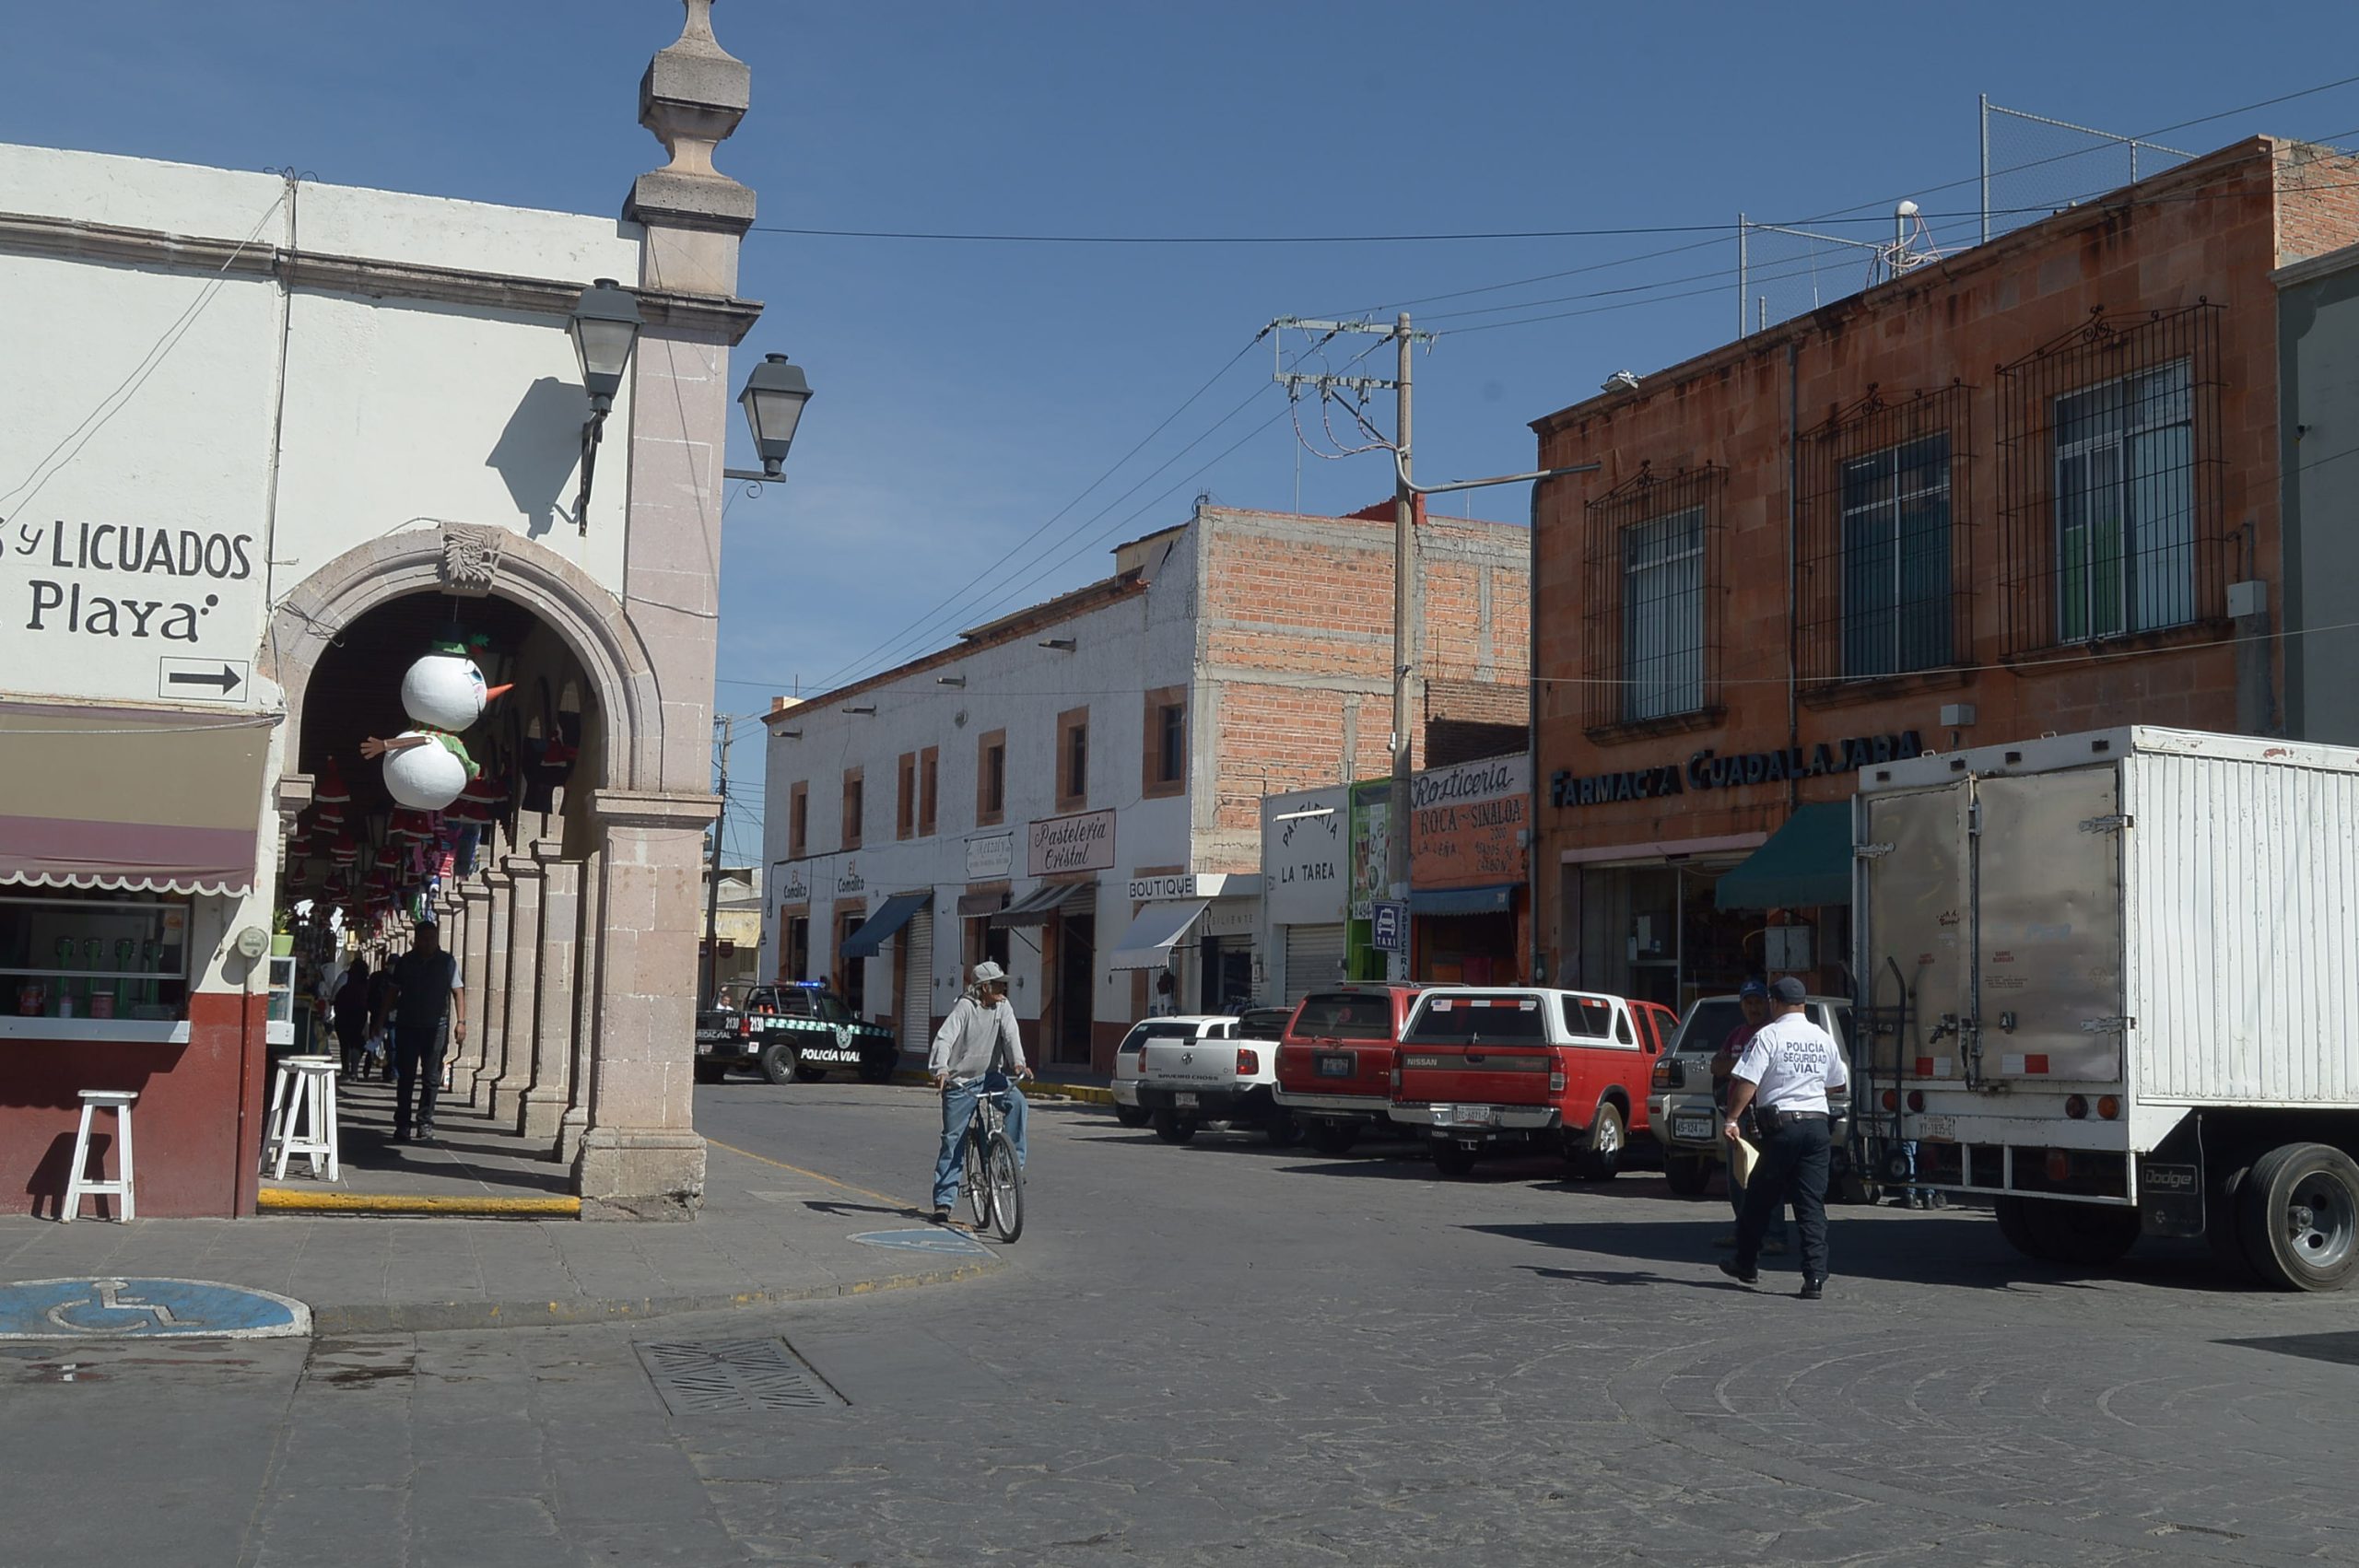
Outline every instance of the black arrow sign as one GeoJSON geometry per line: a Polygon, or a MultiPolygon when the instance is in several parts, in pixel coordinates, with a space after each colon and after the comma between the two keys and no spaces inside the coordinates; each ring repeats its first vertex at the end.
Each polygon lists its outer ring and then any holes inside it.
{"type": "Polygon", "coordinates": [[[169,685],[203,685],[217,687],[221,695],[226,696],[241,684],[241,678],[232,668],[226,665],[217,673],[173,672],[167,677],[169,685]]]}

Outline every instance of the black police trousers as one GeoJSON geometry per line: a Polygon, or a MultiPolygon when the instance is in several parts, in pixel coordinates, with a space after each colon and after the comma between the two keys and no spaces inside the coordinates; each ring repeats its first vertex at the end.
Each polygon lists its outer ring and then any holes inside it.
{"type": "Polygon", "coordinates": [[[1824,1199],[1830,1168],[1830,1121],[1824,1116],[1808,1118],[1778,1117],[1760,1148],[1760,1157],[1745,1187],[1744,1204],[1738,1220],[1734,1263],[1747,1274],[1755,1269],[1762,1242],[1790,1199],[1800,1235],[1802,1274],[1806,1281],[1823,1281],[1827,1275],[1827,1242],[1824,1199]]]}

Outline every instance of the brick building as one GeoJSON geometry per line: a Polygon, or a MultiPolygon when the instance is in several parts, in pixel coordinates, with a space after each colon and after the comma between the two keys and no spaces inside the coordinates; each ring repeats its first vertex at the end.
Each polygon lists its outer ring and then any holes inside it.
{"type": "Polygon", "coordinates": [[[1849,769],[1891,756],[2134,721],[2270,733],[2282,729],[2283,587],[2277,269],[2359,240],[2359,169],[2324,149],[2257,137],[1963,253],[1931,258],[1883,285],[1536,421],[1540,467],[1601,461],[1601,472],[1551,486],[1540,502],[1535,893],[1542,961],[1567,980],[1684,1003],[1768,968],[1847,993],[1849,769]]]}
{"type": "MultiPolygon", "coordinates": [[[[1390,768],[1392,536],[1391,504],[1342,519],[1200,506],[1188,521],[1118,547],[1109,578],[963,633],[956,643],[863,682],[775,708],[769,717],[766,833],[774,921],[766,935],[765,971],[787,979],[833,977],[865,1015],[893,1024],[915,1051],[957,996],[965,966],[988,954],[1008,965],[1016,1013],[1049,1065],[1105,1071],[1124,1028],[1149,1009],[1149,975],[1169,965],[1183,1011],[1214,1011],[1270,992],[1258,931],[1262,797],[1386,772],[1390,768]]],[[[1426,605],[1415,760],[1521,749],[1528,698],[1527,533],[1508,524],[1427,520],[1417,530],[1426,605]]]]}

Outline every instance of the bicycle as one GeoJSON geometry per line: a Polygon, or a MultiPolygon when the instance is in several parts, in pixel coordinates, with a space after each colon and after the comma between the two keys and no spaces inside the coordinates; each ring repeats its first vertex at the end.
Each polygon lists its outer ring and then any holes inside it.
{"type": "Polygon", "coordinates": [[[996,1071],[986,1074],[966,1137],[964,1158],[965,1196],[977,1230],[992,1229],[1003,1243],[1015,1243],[1023,1229],[1023,1178],[1015,1148],[1003,1129],[1010,1079],[996,1071]]]}

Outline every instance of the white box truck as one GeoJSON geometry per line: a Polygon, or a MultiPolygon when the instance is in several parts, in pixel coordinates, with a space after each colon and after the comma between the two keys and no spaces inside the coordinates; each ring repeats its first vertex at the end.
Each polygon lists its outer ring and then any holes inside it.
{"type": "Polygon", "coordinates": [[[2141,1235],[2206,1236],[2224,1261],[2283,1289],[2335,1290],[2359,1275],[2359,750],[2137,726],[1865,766],[1854,803],[1854,942],[1860,995],[1855,1123],[1870,1169],[1898,1184],[1914,1143],[1914,1185],[1991,1198],[2007,1240],[2030,1257],[2095,1267],[2117,1260],[2141,1235]]]}

